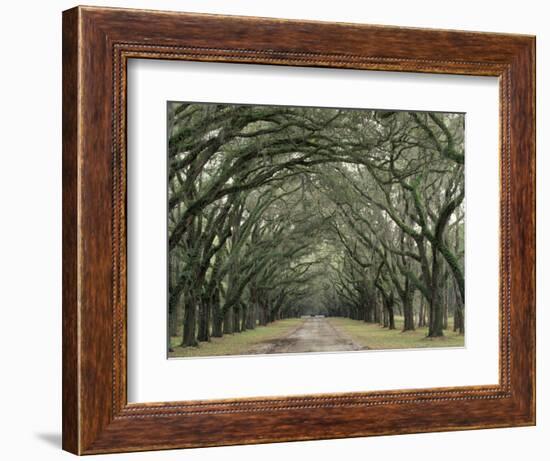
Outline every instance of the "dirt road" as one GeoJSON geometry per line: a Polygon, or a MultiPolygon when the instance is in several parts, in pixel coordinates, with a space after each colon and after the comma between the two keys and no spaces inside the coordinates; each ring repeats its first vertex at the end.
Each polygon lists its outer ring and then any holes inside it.
{"type": "Polygon", "coordinates": [[[323,317],[314,317],[310,318],[304,318],[304,321],[294,330],[285,337],[269,341],[264,342],[256,346],[252,352],[254,354],[297,353],[312,352],[351,351],[364,349],[349,337],[331,325],[327,319],[323,317]]]}

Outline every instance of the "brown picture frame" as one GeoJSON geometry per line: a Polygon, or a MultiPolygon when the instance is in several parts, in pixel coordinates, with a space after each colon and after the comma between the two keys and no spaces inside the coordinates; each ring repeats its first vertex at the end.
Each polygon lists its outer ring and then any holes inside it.
{"type": "Polygon", "coordinates": [[[76,454],[85,454],[256,443],[532,425],[535,421],[535,38],[531,36],[286,20],[87,7],[78,7],[63,12],[63,449],[76,454]],[[126,62],[132,58],[228,62],[471,75],[497,76],[500,83],[500,338],[499,385],[279,397],[129,404],[126,397],[126,150],[126,62]]]}

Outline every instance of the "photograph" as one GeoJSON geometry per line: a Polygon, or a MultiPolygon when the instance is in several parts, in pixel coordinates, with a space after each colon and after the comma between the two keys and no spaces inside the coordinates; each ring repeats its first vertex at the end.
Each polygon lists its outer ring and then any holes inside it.
{"type": "Polygon", "coordinates": [[[465,113],[352,108],[308,107],[169,101],[167,105],[167,209],[168,253],[167,340],[168,358],[178,358],[433,348],[465,347],[465,113]]]}
{"type": "Polygon", "coordinates": [[[3,64],[0,193],[2,200],[0,305],[2,309],[2,460],[68,461],[71,456],[96,456],[91,461],[362,461],[366,458],[394,461],[472,461],[486,454],[497,461],[550,460],[550,333],[550,237],[550,116],[550,71],[550,30],[547,3],[527,0],[516,5],[468,0],[446,6],[439,1],[333,2],[225,0],[88,0],[83,3],[64,1],[4,2],[2,12],[3,64]]]}

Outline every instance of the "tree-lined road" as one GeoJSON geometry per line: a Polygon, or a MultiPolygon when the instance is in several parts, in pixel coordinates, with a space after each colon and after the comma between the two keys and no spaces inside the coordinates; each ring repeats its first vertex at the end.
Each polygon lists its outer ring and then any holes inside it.
{"type": "Polygon", "coordinates": [[[309,318],[305,318],[301,324],[289,334],[282,338],[273,340],[267,341],[255,347],[250,354],[300,353],[311,352],[355,351],[365,349],[356,343],[349,337],[339,330],[332,326],[326,318],[322,317],[313,317],[309,318]]]}
{"type": "MultiPolygon", "coordinates": [[[[292,334],[269,332],[280,340],[263,346],[268,353],[345,350],[354,345],[330,326],[341,330],[337,324],[321,319],[300,319],[308,313],[348,319],[395,330],[397,317],[404,318],[400,328],[404,333],[425,327],[429,338],[443,338],[450,317],[455,331],[464,334],[464,114],[421,112],[172,102],[168,109],[168,141],[169,327],[172,347],[196,348],[220,338],[267,326],[281,320],[294,319],[305,324],[292,334]]],[[[255,345],[247,343],[241,349],[250,351],[255,345]]]]}

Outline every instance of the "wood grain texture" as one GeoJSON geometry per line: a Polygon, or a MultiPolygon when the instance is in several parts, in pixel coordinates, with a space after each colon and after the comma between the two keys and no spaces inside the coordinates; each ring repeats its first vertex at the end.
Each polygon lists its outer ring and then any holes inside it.
{"type": "Polygon", "coordinates": [[[62,327],[63,331],[62,346],[62,393],[63,409],[62,428],[63,448],[72,452],[79,452],[79,413],[78,409],[79,391],[78,371],[79,369],[78,354],[78,259],[77,238],[78,206],[77,202],[78,174],[77,164],[78,158],[78,65],[78,10],[71,10],[63,17],[62,80],[63,89],[62,94],[63,101],[62,132],[63,143],[62,148],[62,238],[63,242],[62,251],[62,327]]]}
{"type": "Polygon", "coordinates": [[[529,425],[535,423],[535,81],[535,38],[526,36],[344,24],[84,7],[79,7],[63,13],[63,448],[81,454],[313,439],[529,425]],[[500,78],[501,241],[499,385],[438,389],[206,401],[127,404],[126,391],[126,62],[133,58],[208,61],[496,76],[500,78]]]}

